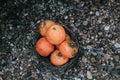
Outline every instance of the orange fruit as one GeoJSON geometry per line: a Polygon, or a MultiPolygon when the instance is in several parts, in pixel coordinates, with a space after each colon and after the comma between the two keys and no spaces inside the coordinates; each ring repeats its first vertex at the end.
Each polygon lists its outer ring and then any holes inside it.
{"type": "Polygon", "coordinates": [[[39,27],[39,31],[42,36],[45,36],[47,29],[52,26],[55,25],[55,22],[51,20],[45,20],[41,22],[39,27]]]}
{"type": "Polygon", "coordinates": [[[56,50],[51,54],[50,59],[51,63],[56,66],[61,66],[68,62],[69,60],[70,59],[63,56],[62,55],[59,50],[56,50]]]}
{"type": "MultiPolygon", "coordinates": [[[[70,36],[67,34],[65,34],[65,40],[70,40],[70,36]]],[[[55,45],[58,50],[59,48],[60,43],[59,45],[55,45]]]]}
{"type": "Polygon", "coordinates": [[[70,40],[70,36],[67,34],[65,34],[65,40],[70,40]]]}
{"type": "Polygon", "coordinates": [[[49,42],[55,45],[59,45],[61,43],[65,40],[65,32],[64,28],[60,25],[56,24],[57,25],[54,25],[49,28],[48,29],[46,33],[46,37],[49,42]]]}
{"type": "Polygon", "coordinates": [[[66,40],[59,45],[59,49],[62,55],[68,58],[72,58],[75,57],[75,56],[78,52],[78,48],[77,44],[73,41],[71,40],[67,40],[66,42],[66,40]]]}
{"type": "Polygon", "coordinates": [[[50,55],[51,51],[52,53],[54,49],[54,45],[53,45],[49,42],[43,37],[41,38],[36,42],[36,47],[35,45],[36,51],[37,51],[39,55],[46,57],[49,55],[50,55]]]}

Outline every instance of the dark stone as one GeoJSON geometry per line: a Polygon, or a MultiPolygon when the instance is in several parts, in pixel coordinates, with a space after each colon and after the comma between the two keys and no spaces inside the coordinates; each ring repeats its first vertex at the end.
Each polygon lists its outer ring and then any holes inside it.
{"type": "Polygon", "coordinates": [[[103,53],[103,51],[101,50],[96,50],[96,52],[98,55],[102,55],[103,53]]]}
{"type": "Polygon", "coordinates": [[[28,78],[28,80],[37,80],[33,77],[29,77],[31,78],[28,78]]]}
{"type": "Polygon", "coordinates": [[[108,71],[109,70],[109,66],[105,65],[104,67],[103,65],[103,71],[108,71]]]}
{"type": "Polygon", "coordinates": [[[103,47],[105,45],[102,43],[103,42],[99,43],[98,44],[99,47],[103,47]]]}
{"type": "Polygon", "coordinates": [[[111,69],[110,71],[110,75],[111,74],[115,76],[119,76],[118,75],[120,76],[120,66],[116,66],[116,67],[111,69]]]}
{"type": "Polygon", "coordinates": [[[28,78],[29,77],[33,74],[32,73],[31,71],[27,71],[27,72],[24,76],[24,78],[28,78]]]}
{"type": "Polygon", "coordinates": [[[116,51],[116,48],[114,47],[109,48],[114,52],[116,51]]]}
{"type": "Polygon", "coordinates": [[[3,69],[2,65],[0,65],[0,71],[4,70],[3,69]]]}
{"type": "Polygon", "coordinates": [[[18,58],[16,57],[14,57],[13,56],[12,61],[14,61],[18,58]]]}
{"type": "Polygon", "coordinates": [[[102,21],[106,23],[108,23],[110,20],[110,18],[103,18],[103,20],[102,21]]]}

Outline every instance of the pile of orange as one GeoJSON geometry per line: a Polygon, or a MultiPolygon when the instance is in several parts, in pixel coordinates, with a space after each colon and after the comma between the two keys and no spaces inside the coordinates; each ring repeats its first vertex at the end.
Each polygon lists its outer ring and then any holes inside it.
{"type": "Polygon", "coordinates": [[[70,37],[66,32],[63,26],[62,28],[62,25],[58,24],[51,20],[45,20],[41,22],[39,27],[39,31],[42,36],[36,43],[35,47],[38,54],[41,56],[50,58],[50,62],[54,65],[57,66],[61,66],[65,64],[71,59],[75,57],[78,52],[78,47],[77,45],[70,37]]]}

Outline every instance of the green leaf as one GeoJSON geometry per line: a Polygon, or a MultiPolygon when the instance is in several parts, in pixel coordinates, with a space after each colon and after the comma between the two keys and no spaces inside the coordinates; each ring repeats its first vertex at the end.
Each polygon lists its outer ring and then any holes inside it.
{"type": "Polygon", "coordinates": [[[72,54],[74,57],[77,53],[75,50],[75,48],[72,52],[72,54]]]}
{"type": "Polygon", "coordinates": [[[43,23],[43,27],[45,27],[46,26],[46,22],[44,21],[43,23]]]}
{"type": "Polygon", "coordinates": [[[56,28],[54,27],[51,29],[56,30],[56,28]]]}
{"type": "Polygon", "coordinates": [[[60,57],[63,55],[59,52],[58,55],[60,57]]]}
{"type": "Polygon", "coordinates": [[[78,47],[76,43],[72,41],[68,41],[70,42],[68,43],[70,47],[71,47],[73,48],[78,47]]]}

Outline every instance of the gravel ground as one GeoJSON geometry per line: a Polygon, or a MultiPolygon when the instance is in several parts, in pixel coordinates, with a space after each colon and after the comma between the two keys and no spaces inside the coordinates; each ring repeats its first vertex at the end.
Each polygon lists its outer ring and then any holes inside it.
{"type": "Polygon", "coordinates": [[[58,0],[59,1],[51,0],[47,1],[43,0],[7,0],[2,1],[4,2],[0,2],[0,44],[1,42],[0,49],[0,80],[90,80],[88,79],[95,80],[120,80],[120,1],[118,0],[108,0],[110,1],[95,0],[89,1],[85,0],[69,0],[71,1],[65,0],[66,1],[58,0]],[[82,47],[81,52],[83,55],[76,60],[77,63],[72,66],[71,68],[67,69],[57,70],[49,69],[49,65],[48,68],[41,64],[41,63],[35,52],[34,47],[36,41],[39,35],[38,28],[40,22],[46,19],[51,19],[58,23],[59,23],[66,26],[73,31],[76,35],[79,41],[79,43],[82,47]]]}

